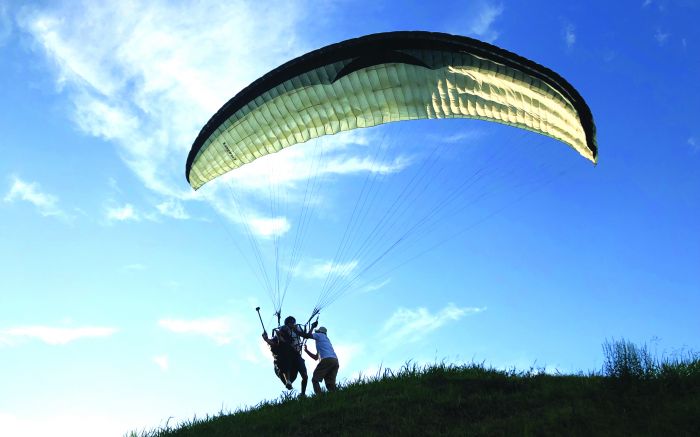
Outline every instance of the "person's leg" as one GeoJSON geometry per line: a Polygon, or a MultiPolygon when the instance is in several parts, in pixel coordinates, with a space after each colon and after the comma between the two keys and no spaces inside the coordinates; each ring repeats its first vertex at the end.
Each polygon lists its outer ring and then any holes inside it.
{"type": "Polygon", "coordinates": [[[329,359],[322,359],[317,366],[314,372],[312,379],[312,383],[316,394],[320,394],[321,392],[320,381],[324,380],[329,370],[329,359]]]}
{"type": "Polygon", "coordinates": [[[323,380],[323,367],[322,365],[323,359],[316,367],[312,376],[312,383],[315,395],[319,395],[322,391],[320,385],[320,381],[323,380]]]}
{"type": "Polygon", "coordinates": [[[329,359],[329,364],[328,369],[324,377],[324,381],[327,389],[330,391],[335,391],[337,388],[336,384],[336,380],[337,374],[339,370],[339,363],[337,359],[329,359]]]}
{"type": "Polygon", "coordinates": [[[274,371],[276,375],[281,381],[283,384],[284,385],[286,386],[287,382],[286,376],[285,375],[276,363],[274,366],[274,371]]]}
{"type": "Polygon", "coordinates": [[[306,367],[303,359],[300,354],[299,357],[299,374],[300,374],[302,378],[301,387],[301,395],[305,395],[306,388],[308,380],[308,376],[306,367]]]}
{"type": "Polygon", "coordinates": [[[321,394],[322,391],[320,385],[320,380],[317,380],[312,378],[312,382],[314,393],[317,395],[321,394]]]}

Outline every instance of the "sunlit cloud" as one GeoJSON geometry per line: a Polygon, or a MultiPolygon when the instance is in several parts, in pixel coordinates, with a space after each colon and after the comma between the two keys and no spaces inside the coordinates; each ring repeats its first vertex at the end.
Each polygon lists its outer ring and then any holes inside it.
{"type": "Polygon", "coordinates": [[[500,33],[492,27],[497,18],[503,13],[504,9],[503,4],[496,4],[488,2],[482,2],[475,14],[468,28],[469,33],[474,35],[480,39],[490,42],[496,41],[500,33]]]}
{"type": "Polygon", "coordinates": [[[313,142],[288,147],[280,152],[262,157],[231,172],[223,178],[230,185],[230,189],[262,192],[267,193],[271,187],[282,190],[285,197],[292,195],[295,188],[305,188],[300,182],[305,182],[311,178],[318,178],[322,180],[329,176],[338,175],[349,175],[368,172],[384,174],[395,173],[405,169],[411,162],[409,157],[399,156],[387,161],[381,161],[371,155],[376,154],[374,147],[385,147],[385,145],[370,143],[370,135],[362,131],[348,131],[336,135],[319,138],[313,142]]]}
{"type": "Polygon", "coordinates": [[[167,355],[159,355],[153,357],[152,360],[162,371],[167,371],[169,368],[169,359],[167,355]]]}
{"type": "MultiPolygon", "coordinates": [[[[148,189],[168,199],[156,206],[160,215],[180,219],[190,218],[184,202],[196,200],[210,203],[218,213],[263,238],[285,234],[291,227],[289,219],[280,214],[263,214],[264,208],[257,203],[273,183],[283,188],[286,202],[294,204],[304,200],[304,182],[313,174],[320,178],[370,172],[386,174],[400,171],[411,163],[409,158],[399,157],[381,163],[371,157],[374,150],[370,134],[354,131],[295,146],[248,164],[214,181],[195,193],[184,183],[183,166],[191,144],[202,126],[221,105],[260,75],[311,48],[299,35],[304,35],[301,27],[310,10],[307,4],[295,1],[266,5],[251,1],[239,0],[223,4],[209,0],[192,4],[161,1],[145,2],[74,2],[52,3],[48,7],[28,6],[19,21],[20,26],[32,36],[54,68],[57,87],[70,101],[70,116],[82,132],[111,142],[118,147],[120,157],[148,189]],[[239,194],[240,207],[246,214],[236,214],[229,198],[231,189],[239,194]],[[323,147],[325,167],[313,167],[319,143],[323,147]]],[[[111,210],[111,221],[147,219],[157,219],[124,206],[111,210]]],[[[324,206],[319,197],[306,200],[324,206]]]]}
{"type": "Polygon", "coordinates": [[[123,160],[149,189],[163,195],[184,199],[191,197],[189,188],[183,182],[182,168],[187,152],[200,128],[214,112],[234,94],[258,76],[307,49],[295,36],[306,9],[295,2],[267,5],[242,0],[225,3],[210,1],[185,4],[162,1],[142,2],[73,2],[51,3],[48,7],[28,6],[18,22],[32,36],[55,68],[56,84],[72,103],[71,117],[84,133],[111,141],[118,146],[123,160]]]}
{"type": "Polygon", "coordinates": [[[140,216],[132,205],[128,203],[120,207],[108,207],[106,210],[106,218],[110,221],[137,221],[142,220],[140,216]]]}
{"type": "Polygon", "coordinates": [[[290,225],[285,217],[266,218],[258,217],[256,218],[251,218],[248,224],[254,234],[263,237],[271,237],[277,235],[283,235],[290,229],[290,225]]]}
{"type": "Polygon", "coordinates": [[[32,182],[27,182],[15,176],[12,179],[12,184],[9,190],[4,197],[4,201],[9,203],[17,201],[23,201],[32,204],[42,216],[48,217],[53,216],[67,218],[66,214],[58,207],[59,198],[55,196],[42,191],[38,183],[32,182]]]}
{"type": "Polygon", "coordinates": [[[193,318],[163,318],[158,321],[158,326],[171,333],[186,336],[203,337],[212,341],[215,346],[223,346],[231,344],[236,344],[235,351],[239,359],[253,363],[261,363],[270,357],[269,351],[266,352],[267,346],[259,338],[259,332],[251,324],[238,322],[248,318],[241,315],[227,315],[222,316],[193,318]]]}
{"type": "Polygon", "coordinates": [[[302,260],[294,270],[295,275],[312,279],[320,279],[325,278],[330,275],[333,276],[348,276],[355,270],[359,263],[357,260],[354,260],[342,263],[343,262],[335,262],[328,260],[302,260]]]}
{"type": "Polygon", "coordinates": [[[572,24],[568,24],[565,26],[564,33],[565,42],[566,44],[568,49],[574,48],[573,47],[576,42],[576,39],[575,28],[572,24]]]}
{"type": "Polygon", "coordinates": [[[61,327],[54,327],[37,325],[35,326],[23,326],[4,329],[0,330],[0,345],[13,345],[26,340],[37,340],[50,345],[63,345],[81,339],[107,337],[112,335],[118,331],[116,328],[108,327],[97,327],[91,326],[71,328],[61,327]]]}
{"type": "Polygon", "coordinates": [[[180,201],[176,199],[170,199],[157,205],[156,206],[161,215],[181,220],[185,220],[191,218],[180,201]]]}
{"type": "Polygon", "coordinates": [[[213,318],[185,319],[163,319],[158,321],[159,326],[173,333],[199,335],[204,336],[209,338],[219,345],[229,344],[234,339],[235,335],[233,327],[233,320],[229,317],[217,317],[213,318]]]}
{"type": "Polygon", "coordinates": [[[449,144],[464,143],[468,143],[480,140],[486,136],[484,131],[472,129],[470,130],[465,130],[452,133],[452,134],[440,136],[435,135],[431,135],[427,138],[430,140],[449,144]]]}
{"type": "Polygon", "coordinates": [[[377,283],[371,283],[364,286],[360,291],[363,292],[371,292],[376,291],[384,287],[390,283],[391,282],[391,278],[389,278],[377,283]]]}
{"type": "MultiPolygon", "coordinates": [[[[365,349],[365,345],[358,343],[341,343],[334,344],[334,350],[342,366],[349,368],[354,360],[357,356],[362,354],[365,349]]],[[[333,336],[333,332],[329,331],[328,335],[332,342],[333,336]]]]}
{"type": "Polygon", "coordinates": [[[467,315],[479,313],[485,311],[485,308],[469,307],[457,307],[455,304],[451,303],[433,315],[428,309],[423,307],[415,309],[400,308],[394,312],[391,316],[385,323],[381,333],[383,340],[388,343],[401,343],[414,342],[422,339],[432,332],[440,328],[450,322],[456,321],[467,315]]]}

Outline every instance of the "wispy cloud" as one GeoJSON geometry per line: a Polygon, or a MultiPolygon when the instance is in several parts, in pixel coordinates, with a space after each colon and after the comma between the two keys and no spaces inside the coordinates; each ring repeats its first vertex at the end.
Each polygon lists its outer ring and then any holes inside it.
{"type": "Polygon", "coordinates": [[[167,355],[159,355],[153,357],[152,360],[162,371],[167,371],[169,368],[169,359],[167,355]]]}
{"type": "Polygon", "coordinates": [[[476,12],[468,28],[469,33],[479,38],[489,42],[494,42],[498,37],[500,33],[493,28],[495,20],[503,13],[504,9],[503,4],[496,4],[488,2],[483,2],[479,4],[479,8],[476,12]]]}
{"type": "Polygon", "coordinates": [[[485,132],[480,130],[470,129],[472,130],[465,130],[453,133],[449,135],[438,136],[436,135],[431,135],[427,138],[432,141],[436,141],[449,144],[462,143],[467,143],[480,140],[485,137],[485,132]]]}
{"type": "MultiPolygon", "coordinates": [[[[240,359],[254,363],[259,363],[270,356],[268,348],[259,338],[259,331],[249,324],[238,322],[248,318],[238,313],[233,316],[229,315],[222,316],[191,318],[163,318],[158,321],[158,326],[172,333],[185,336],[197,336],[207,338],[212,341],[214,345],[219,346],[235,344],[235,351],[240,359]]],[[[237,306],[243,305],[240,301],[232,302],[237,306]]]]}
{"type": "Polygon", "coordinates": [[[229,317],[216,317],[214,318],[182,319],[163,319],[158,321],[159,326],[173,333],[199,335],[212,339],[215,343],[220,345],[229,344],[235,337],[233,326],[233,320],[229,317]]]}
{"type": "Polygon", "coordinates": [[[365,293],[370,292],[376,291],[384,287],[390,283],[391,282],[391,278],[389,278],[385,280],[377,283],[372,283],[368,284],[361,289],[360,291],[365,293]]]}
{"type": "Polygon", "coordinates": [[[125,205],[118,207],[106,207],[106,217],[108,221],[140,221],[141,219],[140,215],[136,211],[133,205],[127,203],[125,205]]]}
{"type": "Polygon", "coordinates": [[[108,337],[119,331],[115,328],[109,327],[99,327],[91,326],[70,328],[68,327],[54,327],[37,325],[35,326],[22,326],[0,330],[0,345],[13,345],[26,340],[38,340],[51,345],[63,345],[80,339],[91,338],[108,337]]]}
{"type": "Polygon", "coordinates": [[[335,262],[327,260],[302,260],[294,271],[295,275],[312,279],[318,279],[325,278],[329,275],[334,276],[348,276],[354,271],[359,264],[357,260],[354,260],[342,263],[343,262],[335,262]]]}
{"type": "MultiPolygon", "coordinates": [[[[361,354],[365,349],[365,345],[358,343],[347,343],[339,342],[334,344],[334,350],[338,357],[340,363],[346,368],[350,368],[354,358],[361,354]]],[[[330,339],[333,339],[333,332],[329,332],[330,339]]]]}
{"type": "MultiPolygon", "coordinates": [[[[311,144],[291,147],[266,159],[259,159],[193,193],[183,181],[182,167],[193,140],[208,118],[238,90],[272,68],[306,51],[309,47],[299,35],[310,10],[306,3],[294,1],[268,5],[246,0],[236,0],[224,4],[210,0],[195,3],[158,1],[148,2],[53,2],[48,7],[28,6],[19,22],[22,28],[31,34],[55,68],[56,83],[63,94],[70,99],[72,110],[70,116],[83,132],[116,143],[123,160],[147,188],[168,199],[156,206],[161,215],[182,219],[189,217],[183,202],[197,200],[209,202],[217,211],[233,221],[244,224],[260,237],[285,233],[291,225],[286,218],[263,214],[256,202],[273,181],[288,190],[286,198],[291,203],[300,201],[299,182],[316,170],[319,177],[370,172],[389,173],[399,171],[410,163],[405,157],[381,164],[369,158],[366,135],[358,131],[326,138],[319,142],[325,146],[328,165],[321,170],[312,168],[314,153],[311,144]],[[245,218],[233,214],[227,185],[232,185],[240,195],[241,208],[246,211],[245,218]],[[271,179],[270,165],[276,170],[271,179]]],[[[123,208],[113,211],[113,220],[152,219],[123,208]]],[[[486,31],[488,27],[475,24],[477,30],[486,31]]]]}
{"type": "Polygon", "coordinates": [[[642,2],[642,7],[645,8],[651,5],[652,4],[652,0],[644,0],[643,4],[642,2]]]}
{"type": "Polygon", "coordinates": [[[564,38],[568,49],[572,49],[576,41],[575,26],[572,24],[567,24],[564,29],[564,38]]]}
{"type": "Polygon", "coordinates": [[[687,139],[687,144],[690,145],[693,151],[696,152],[700,151],[700,142],[694,137],[692,136],[687,139]]]}
{"type": "Polygon", "coordinates": [[[412,156],[401,155],[384,160],[378,160],[376,147],[387,147],[381,144],[368,145],[367,134],[355,130],[330,137],[323,137],[312,143],[300,144],[256,160],[214,181],[198,193],[201,199],[206,198],[218,212],[233,222],[246,226],[256,236],[265,238],[282,235],[291,229],[293,224],[288,217],[278,214],[270,215],[269,210],[273,191],[276,199],[281,199],[286,213],[291,215],[295,207],[303,205],[324,208],[327,200],[322,196],[328,192],[309,190],[309,181],[327,181],[331,178],[370,173],[385,175],[401,172],[413,163],[412,156]]]}
{"type": "MultiPolygon", "coordinates": [[[[317,142],[296,145],[275,154],[268,155],[244,166],[231,173],[224,178],[234,189],[259,192],[268,191],[271,186],[285,191],[285,196],[301,182],[306,182],[309,178],[316,177],[322,179],[328,176],[341,175],[349,175],[367,172],[385,174],[400,172],[411,164],[411,159],[406,156],[399,156],[387,161],[382,161],[370,156],[375,149],[367,147],[367,134],[360,131],[351,131],[328,137],[323,137],[317,142]]],[[[372,147],[383,147],[373,143],[372,147]]]]}
{"type": "Polygon", "coordinates": [[[263,237],[271,237],[277,235],[284,235],[291,227],[288,221],[285,217],[275,217],[271,218],[261,217],[255,217],[250,219],[248,224],[252,232],[257,235],[263,237]]]}
{"type": "Polygon", "coordinates": [[[667,41],[670,35],[670,33],[665,32],[658,28],[654,34],[654,38],[660,46],[663,46],[667,41]]]}
{"type": "Polygon", "coordinates": [[[185,220],[191,218],[180,201],[172,198],[168,200],[157,205],[156,206],[161,215],[181,220],[185,220]]]}
{"type": "Polygon", "coordinates": [[[27,182],[16,176],[12,178],[12,184],[4,199],[5,202],[13,202],[19,200],[27,202],[35,206],[41,215],[46,217],[51,216],[67,218],[66,214],[58,207],[59,198],[55,196],[42,191],[38,183],[32,182],[27,182]]]}
{"type": "Polygon", "coordinates": [[[295,36],[305,8],[294,2],[266,5],[240,0],[224,4],[213,1],[175,3],[164,1],[142,2],[55,2],[46,7],[32,6],[25,9],[20,25],[31,34],[55,67],[57,84],[73,104],[72,117],[80,129],[90,134],[116,143],[125,162],[149,189],[168,196],[187,198],[190,189],[183,184],[182,166],[188,150],[199,129],[222,104],[256,77],[305,49],[295,36]]]}
{"type": "Polygon", "coordinates": [[[433,315],[428,309],[423,307],[415,309],[400,308],[394,312],[384,325],[381,333],[384,341],[388,343],[399,343],[414,342],[419,340],[450,322],[458,320],[467,315],[485,311],[485,308],[469,307],[457,307],[455,304],[451,303],[433,315]]]}

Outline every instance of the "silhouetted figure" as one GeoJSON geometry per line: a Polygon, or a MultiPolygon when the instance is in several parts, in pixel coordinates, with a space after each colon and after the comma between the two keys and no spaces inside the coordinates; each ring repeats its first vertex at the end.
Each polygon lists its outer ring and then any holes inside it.
{"type": "Polygon", "coordinates": [[[336,383],[336,379],[339,368],[339,362],[334,350],[331,342],[327,336],[327,329],[324,327],[320,327],[312,334],[312,338],[316,341],[317,354],[312,354],[305,346],[304,349],[309,356],[315,360],[321,359],[312,375],[312,383],[314,391],[317,395],[321,393],[320,381],[323,380],[328,390],[333,391],[337,390],[336,383]]]}

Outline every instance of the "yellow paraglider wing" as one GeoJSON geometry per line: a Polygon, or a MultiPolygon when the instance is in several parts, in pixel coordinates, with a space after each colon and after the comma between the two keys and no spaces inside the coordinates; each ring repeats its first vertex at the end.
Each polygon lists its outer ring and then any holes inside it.
{"type": "Polygon", "coordinates": [[[404,120],[444,118],[474,118],[506,124],[552,137],[570,146],[595,164],[597,157],[595,127],[590,110],[578,92],[565,80],[553,71],[508,51],[467,37],[425,32],[393,32],[371,35],[338,43],[309,53],[284,64],[254,82],[226,103],[204,127],[195,141],[187,159],[186,176],[194,190],[223,174],[263,156],[311,139],[344,131],[404,120]]]}

